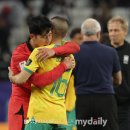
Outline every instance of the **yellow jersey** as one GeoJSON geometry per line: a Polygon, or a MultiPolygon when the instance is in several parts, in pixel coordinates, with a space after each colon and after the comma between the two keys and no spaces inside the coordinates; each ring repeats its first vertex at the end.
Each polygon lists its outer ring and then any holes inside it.
{"type": "Polygon", "coordinates": [[[72,75],[70,79],[69,84],[67,90],[65,99],[66,109],[68,111],[72,111],[75,107],[76,97],[74,85],[74,76],[72,75]]]}
{"type": "MultiPolygon", "coordinates": [[[[29,105],[28,112],[27,116],[30,121],[33,117],[34,118],[36,122],[43,123],[59,124],[63,124],[66,125],[67,123],[66,111],[65,102],[65,95],[68,84],[72,71],[73,70],[69,70],[65,72],[64,72],[60,78],[51,84],[50,84],[45,87],[40,89],[34,86],[32,86],[32,90],[29,105]]],[[[47,72],[51,70],[58,65],[59,65],[62,59],[63,58],[59,57],[50,58],[43,62],[37,62],[36,57],[37,51],[38,53],[38,48],[36,48],[31,54],[27,63],[24,67],[24,70],[28,71],[30,73],[36,72],[36,71],[40,73],[47,72]]],[[[51,48],[55,47],[55,44],[51,44],[51,45],[45,47],[47,48],[51,48]]],[[[73,57],[72,54],[71,56],[73,57]]],[[[40,48],[42,48],[41,46],[40,48]]]]}

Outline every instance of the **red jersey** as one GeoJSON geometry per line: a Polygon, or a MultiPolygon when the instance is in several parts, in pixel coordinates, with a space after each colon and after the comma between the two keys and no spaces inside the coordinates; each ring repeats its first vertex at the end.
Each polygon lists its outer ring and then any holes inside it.
{"type": "MultiPolygon", "coordinates": [[[[15,73],[13,74],[17,74],[20,73],[22,68],[28,59],[28,58],[31,53],[31,47],[29,51],[29,48],[26,43],[24,43],[22,44],[17,47],[16,48],[13,53],[12,55],[11,62],[11,66],[10,64],[12,71],[15,73]]],[[[21,99],[19,100],[24,100],[24,102],[27,98],[29,100],[30,95],[31,91],[31,88],[29,83],[28,86],[19,85],[21,86],[14,84],[12,84],[12,96],[16,96],[16,97],[21,99]]]]}
{"type": "MultiPolygon", "coordinates": [[[[30,95],[31,93],[31,84],[28,80],[27,83],[22,85],[20,85],[12,84],[12,93],[9,104],[8,112],[9,130],[17,130],[17,129],[22,127],[22,123],[24,119],[26,119],[28,107],[30,95]],[[20,112],[21,108],[23,109],[23,114],[22,112],[23,117],[16,115],[20,112]]],[[[28,59],[28,58],[30,54],[33,49],[29,43],[24,43],[20,45],[14,50],[14,51],[12,55],[11,64],[11,68],[14,73],[15,74],[16,74],[20,73],[22,68],[28,59]]],[[[41,86],[45,85],[45,86],[54,81],[59,77],[60,77],[65,70],[66,70],[66,66],[63,64],[61,64],[53,70],[52,71],[45,74],[34,74],[31,79],[31,82],[37,85],[38,86],[43,85],[41,86]],[[35,78],[35,82],[34,80],[35,78]],[[36,82],[37,80],[37,84],[36,82]]],[[[56,55],[65,55],[78,52],[79,50],[79,46],[70,42],[69,42],[64,45],[64,46],[54,49],[56,53],[56,55]]]]}

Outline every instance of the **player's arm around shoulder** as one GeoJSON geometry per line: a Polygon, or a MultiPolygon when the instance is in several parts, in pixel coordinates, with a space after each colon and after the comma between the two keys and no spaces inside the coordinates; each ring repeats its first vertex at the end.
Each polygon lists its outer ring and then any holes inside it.
{"type": "Polygon", "coordinates": [[[76,53],[80,51],[80,49],[79,45],[78,45],[75,43],[68,41],[70,42],[65,42],[65,44],[59,47],[52,49],[55,51],[55,55],[59,55],[57,56],[61,55],[65,55],[66,56],[67,55],[76,53]]]}
{"type": "Polygon", "coordinates": [[[55,56],[67,56],[71,54],[73,54],[77,52],[79,52],[80,48],[77,44],[70,42],[66,42],[65,44],[61,46],[55,47],[54,44],[52,44],[49,46],[47,46],[43,48],[43,47],[39,49],[39,52],[37,54],[37,60],[40,61],[44,61],[49,58],[55,56]]]}
{"type": "Polygon", "coordinates": [[[23,66],[26,62],[30,53],[26,51],[26,44],[22,44],[18,46],[17,46],[12,53],[11,61],[10,66],[14,73],[15,74],[19,73],[21,70],[23,66]]]}
{"type": "Polygon", "coordinates": [[[9,79],[10,79],[12,83],[17,84],[22,84],[26,82],[31,75],[31,74],[24,70],[22,70],[19,74],[15,75],[13,73],[11,69],[10,68],[9,66],[8,70],[9,68],[9,79]]]}
{"type": "Polygon", "coordinates": [[[34,49],[34,50],[29,57],[28,61],[27,62],[24,67],[19,74],[15,75],[14,76],[12,72],[10,71],[12,71],[9,67],[9,77],[12,82],[16,84],[22,84],[26,82],[33,73],[34,72],[37,70],[38,66],[35,56],[37,52],[37,49],[34,49]]]}

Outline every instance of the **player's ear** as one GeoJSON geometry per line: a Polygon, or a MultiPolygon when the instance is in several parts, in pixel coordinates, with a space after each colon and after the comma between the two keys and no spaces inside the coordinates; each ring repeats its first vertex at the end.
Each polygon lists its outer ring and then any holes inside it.
{"type": "Polygon", "coordinates": [[[29,36],[31,40],[34,36],[34,34],[31,34],[29,36]]]}

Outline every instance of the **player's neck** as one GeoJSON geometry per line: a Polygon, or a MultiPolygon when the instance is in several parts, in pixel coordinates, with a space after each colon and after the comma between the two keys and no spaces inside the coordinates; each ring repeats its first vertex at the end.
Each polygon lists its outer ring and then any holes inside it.
{"type": "Polygon", "coordinates": [[[83,40],[86,41],[99,41],[99,37],[95,34],[95,35],[86,36],[86,35],[83,36],[83,40]]]}
{"type": "Polygon", "coordinates": [[[55,39],[54,42],[56,45],[61,45],[62,39],[55,39]]]}
{"type": "Polygon", "coordinates": [[[111,45],[115,48],[117,48],[124,45],[124,40],[123,42],[117,43],[111,42],[111,45]]]}
{"type": "Polygon", "coordinates": [[[37,47],[31,39],[30,40],[29,42],[33,49],[37,47]]]}

